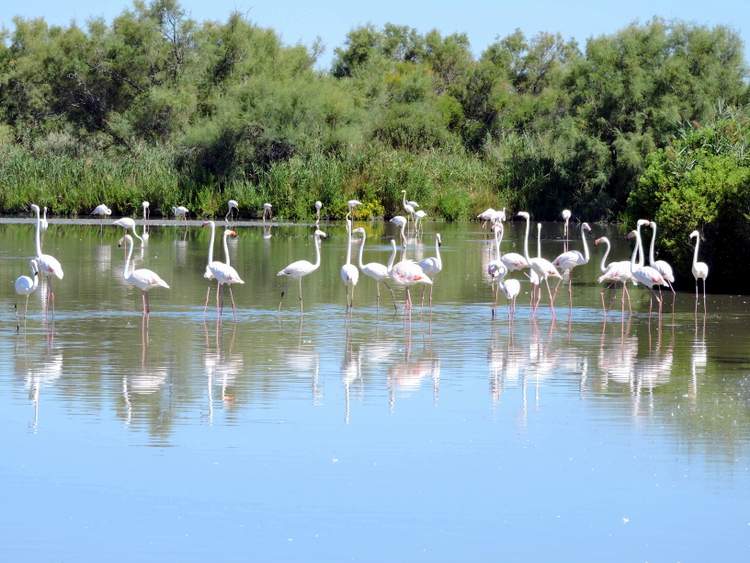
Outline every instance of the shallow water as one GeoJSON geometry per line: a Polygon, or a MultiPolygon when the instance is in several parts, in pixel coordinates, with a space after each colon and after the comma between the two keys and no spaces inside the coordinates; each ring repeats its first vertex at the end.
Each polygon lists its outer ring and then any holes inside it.
{"type": "MultiPolygon", "coordinates": [[[[339,272],[346,251],[342,226],[327,226],[321,270],[304,280],[305,314],[299,314],[294,283],[277,314],[281,285],[274,274],[292,260],[315,256],[309,227],[274,228],[269,239],[259,227],[240,227],[229,254],[247,284],[236,288],[238,323],[227,309],[218,324],[213,299],[206,318],[203,314],[207,229],[154,227],[141,264],[158,272],[173,288],[151,292],[153,310],[147,332],[142,325],[139,295],[121,281],[125,255],[115,244],[121,233],[113,227],[50,225],[43,246],[65,266],[65,279],[56,283],[55,322],[43,320],[41,290],[31,298],[27,323],[16,321],[12,283],[33,250],[33,228],[28,225],[0,225],[0,478],[4,487],[0,516],[0,559],[7,561],[248,561],[748,561],[750,538],[750,296],[709,296],[707,315],[694,314],[693,294],[680,294],[661,320],[648,318],[648,293],[633,290],[634,315],[621,317],[618,294],[605,324],[595,281],[600,249],[594,249],[592,263],[574,273],[574,309],[570,313],[565,292],[560,293],[555,324],[544,300],[535,321],[529,317],[528,284],[524,284],[515,321],[509,324],[504,299],[493,322],[482,265],[489,257],[485,234],[477,225],[442,225],[444,269],[434,287],[432,310],[416,307],[410,319],[394,313],[387,290],[378,309],[373,282],[361,278],[352,316],[346,316],[339,272]]],[[[369,225],[365,261],[387,261],[390,225],[369,225]]],[[[545,225],[544,255],[551,257],[561,251],[560,225],[545,225]]],[[[433,225],[428,225],[423,247],[410,247],[409,254],[434,255],[433,225]]],[[[621,235],[611,230],[617,260],[630,255],[621,235]]],[[[522,232],[517,224],[502,249],[519,251],[522,232]]]]}

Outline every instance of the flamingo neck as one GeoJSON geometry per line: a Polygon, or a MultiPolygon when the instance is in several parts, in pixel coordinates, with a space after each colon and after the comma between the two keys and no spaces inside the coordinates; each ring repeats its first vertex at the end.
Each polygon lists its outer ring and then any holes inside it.
{"type": "Polygon", "coordinates": [[[320,245],[320,240],[319,236],[315,236],[316,261],[315,261],[313,270],[317,269],[320,265],[321,258],[320,245]]]}
{"type": "Polygon", "coordinates": [[[40,236],[41,222],[40,218],[39,209],[37,208],[35,209],[36,217],[36,226],[35,239],[36,251],[37,257],[41,257],[42,253],[41,243],[40,236]]]}
{"type": "Polygon", "coordinates": [[[607,268],[606,267],[606,261],[608,256],[610,252],[610,244],[608,239],[604,238],[603,240],[606,246],[606,248],[604,254],[602,258],[601,265],[600,270],[601,268],[602,273],[606,272],[607,268]]]}
{"type": "Polygon", "coordinates": [[[230,266],[230,259],[228,247],[228,242],[227,242],[230,231],[226,230],[225,230],[223,234],[223,248],[224,250],[225,262],[228,267],[230,266]]]}
{"type": "Polygon", "coordinates": [[[351,221],[347,220],[347,252],[346,263],[348,266],[351,262],[351,243],[352,245],[351,221]]]}
{"type": "Polygon", "coordinates": [[[527,262],[530,262],[530,259],[528,247],[528,242],[530,227],[530,220],[529,216],[525,216],[526,224],[524,244],[524,251],[527,262]]]}
{"type": "Polygon", "coordinates": [[[541,233],[542,227],[541,223],[537,223],[537,258],[541,258],[541,233]]]}
{"type": "Polygon", "coordinates": [[[391,239],[392,250],[389,259],[387,267],[387,271],[390,273],[393,267],[393,266],[397,252],[397,248],[396,243],[394,239],[391,239]]]}
{"type": "Polygon", "coordinates": [[[134,245],[132,239],[128,237],[125,240],[128,247],[128,252],[125,265],[124,272],[124,279],[129,279],[131,274],[130,270],[131,266],[131,262],[133,251],[133,247],[134,245]]]}
{"type": "Polygon", "coordinates": [[[588,263],[590,259],[590,255],[589,248],[587,243],[586,232],[585,228],[582,225],[581,230],[581,234],[583,243],[585,263],[588,263]]]}
{"type": "Polygon", "coordinates": [[[636,261],[638,255],[639,243],[639,236],[636,231],[636,240],[630,262],[631,264],[631,270],[635,270],[637,266],[636,261]]]}
{"type": "Polygon", "coordinates": [[[650,245],[649,259],[649,263],[652,267],[655,262],[655,250],[656,228],[656,223],[653,223],[652,231],[652,235],[650,245]]]}
{"type": "Polygon", "coordinates": [[[645,263],[645,256],[643,247],[642,243],[641,230],[641,224],[638,224],[636,229],[637,233],[637,244],[639,253],[638,256],[638,266],[643,267],[645,263]]]}
{"type": "Polygon", "coordinates": [[[215,239],[215,225],[212,220],[209,224],[211,231],[209,247],[208,254],[208,264],[211,264],[213,261],[214,243],[215,239]]]}
{"type": "Polygon", "coordinates": [[[407,202],[405,192],[403,192],[403,204],[405,207],[407,202]]]}
{"type": "Polygon", "coordinates": [[[700,238],[700,233],[696,238],[696,244],[694,250],[693,261],[692,265],[695,267],[698,261],[699,250],[700,238]]]}
{"type": "Polygon", "coordinates": [[[362,235],[362,239],[359,251],[358,257],[359,267],[360,269],[364,269],[363,258],[363,253],[366,239],[366,235],[363,231],[362,235]]]}
{"type": "Polygon", "coordinates": [[[406,224],[405,223],[401,225],[401,227],[400,234],[402,242],[402,259],[403,261],[406,257],[406,253],[407,241],[405,233],[405,228],[406,224]]]}
{"type": "MultiPolygon", "coordinates": [[[[440,250],[440,245],[438,237],[436,235],[435,242],[435,247],[437,263],[442,267],[442,262],[440,250]]],[[[499,258],[500,252],[499,243],[498,244],[497,250],[498,256],[498,260],[499,258]]]]}

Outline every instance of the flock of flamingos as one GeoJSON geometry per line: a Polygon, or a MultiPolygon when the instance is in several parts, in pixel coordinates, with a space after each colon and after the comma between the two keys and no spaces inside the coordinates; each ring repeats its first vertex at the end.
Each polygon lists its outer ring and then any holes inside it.
{"type": "MultiPolygon", "coordinates": [[[[525,210],[517,213],[526,223],[523,255],[514,252],[502,253],[501,246],[506,218],[505,210],[488,209],[478,215],[484,229],[488,227],[494,238],[494,257],[486,266],[486,274],[491,281],[493,297],[492,315],[495,316],[498,296],[501,292],[509,302],[508,314],[511,319],[515,312],[515,301],[521,290],[521,280],[509,277],[514,270],[523,273],[531,285],[531,308],[534,315],[542,298],[542,284],[546,287],[551,315],[555,317],[555,298],[562,283],[567,284],[570,308],[573,302],[572,273],[575,268],[589,262],[590,254],[586,234],[592,229],[585,221],[580,226],[583,252],[568,249],[568,235],[571,212],[563,209],[564,231],[564,252],[551,261],[541,257],[541,224],[537,224],[537,255],[532,257],[529,252],[530,216],[525,210]],[[550,278],[558,279],[553,289],[550,285],[550,278]]],[[[426,215],[415,201],[408,201],[403,190],[403,208],[408,216],[395,216],[389,221],[400,228],[401,255],[397,262],[398,247],[395,239],[391,239],[391,254],[387,265],[375,262],[363,263],[366,234],[364,228],[353,228],[351,216],[359,201],[350,199],[346,216],[347,242],[346,262],[341,268],[341,278],[347,293],[347,312],[353,308],[355,288],[358,284],[360,271],[376,283],[379,304],[381,283],[391,292],[394,308],[398,310],[393,287],[405,290],[404,310],[410,312],[413,305],[410,288],[423,285],[422,300],[424,305],[425,288],[429,286],[429,303],[432,304],[432,286],[443,265],[440,249],[442,239],[439,233],[435,235],[435,256],[416,261],[407,258],[407,235],[410,220],[416,237],[420,234],[421,221],[426,215]],[[352,237],[361,237],[357,264],[352,260],[352,237]]],[[[606,287],[622,286],[621,301],[623,314],[626,302],[632,312],[628,284],[641,285],[650,291],[650,316],[655,298],[661,315],[663,287],[672,290],[674,307],[673,268],[664,260],[655,260],[656,223],[642,218],[627,238],[635,240],[631,259],[607,263],[611,242],[605,237],[595,239],[594,245],[605,245],[598,282],[606,287]],[[646,266],[641,230],[645,225],[651,229],[649,262],[646,266]]],[[[22,275],[15,280],[15,293],[25,298],[24,319],[28,308],[29,296],[37,290],[40,278],[46,281],[45,312],[50,303],[54,312],[53,279],[63,280],[63,267],[56,258],[42,252],[41,233],[47,230],[46,207],[42,218],[39,205],[32,204],[31,209],[36,214],[35,257],[30,260],[31,276],[22,275]]],[[[220,317],[223,307],[223,286],[228,287],[235,319],[237,310],[231,286],[245,283],[230,263],[226,238],[238,236],[229,223],[239,208],[237,201],[229,200],[225,220],[227,227],[223,232],[224,261],[214,260],[215,221],[206,221],[202,225],[211,229],[207,263],[203,276],[209,281],[203,313],[207,310],[212,281],[216,282],[216,309],[220,317]]],[[[150,314],[149,293],[152,289],[170,287],[156,272],[143,268],[135,268],[133,262],[134,240],[129,231],[145,246],[149,238],[148,225],[149,203],[143,201],[143,230],[138,234],[135,220],[121,217],[112,224],[124,228],[126,232],[117,245],[126,245],[127,255],[124,272],[124,282],[141,290],[144,319],[150,314]]],[[[317,201],[314,237],[315,261],[301,260],[293,262],[278,272],[277,276],[298,280],[300,312],[303,308],[302,279],[320,268],[321,240],[327,236],[320,228],[321,201],[317,201]]],[[[700,234],[694,230],[689,236],[695,239],[692,269],[696,284],[696,308],[699,300],[698,279],[703,281],[703,304],[705,312],[708,264],[698,261],[700,234]]],[[[113,213],[104,203],[92,210],[102,221],[113,213]]],[[[176,218],[185,220],[189,211],[183,206],[171,208],[176,218]]],[[[263,209],[263,222],[272,218],[272,205],[265,202],[263,209]]],[[[286,291],[281,292],[280,310],[286,291]]],[[[602,306],[606,313],[603,289],[602,306]]]]}

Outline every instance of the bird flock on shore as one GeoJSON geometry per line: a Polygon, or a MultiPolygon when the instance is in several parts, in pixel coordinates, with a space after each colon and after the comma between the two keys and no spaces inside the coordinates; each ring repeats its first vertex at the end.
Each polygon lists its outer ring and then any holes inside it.
{"type": "MultiPolygon", "coordinates": [[[[575,268],[587,264],[591,258],[587,235],[592,229],[586,221],[580,224],[582,251],[570,249],[568,236],[571,210],[562,210],[564,252],[551,261],[541,255],[541,223],[537,223],[537,252],[533,257],[529,250],[531,218],[528,212],[520,211],[515,215],[525,221],[524,254],[501,251],[506,212],[489,208],[477,216],[492,239],[494,255],[484,268],[492,290],[492,317],[496,316],[497,303],[500,293],[508,300],[507,315],[513,319],[522,281],[530,284],[530,311],[534,316],[542,299],[542,284],[546,290],[551,316],[555,319],[555,300],[562,284],[567,285],[569,308],[573,307],[572,275],[575,268]],[[518,271],[522,278],[510,277],[518,271]]],[[[346,311],[353,310],[355,292],[361,273],[375,281],[378,307],[381,299],[381,284],[390,292],[394,308],[398,312],[395,287],[404,291],[404,311],[410,313],[413,307],[411,288],[422,285],[422,306],[429,285],[428,304],[432,307],[432,288],[443,267],[441,252],[442,236],[435,233],[435,255],[418,261],[407,256],[409,231],[418,239],[421,235],[425,213],[416,201],[407,200],[406,191],[402,190],[405,215],[394,216],[390,221],[399,229],[400,253],[395,239],[390,239],[391,251],[387,265],[375,262],[364,263],[366,232],[362,227],[354,228],[352,216],[360,201],[348,200],[345,220],[347,241],[346,259],[339,274],[346,291],[346,311]],[[360,244],[357,256],[352,257],[352,244],[358,236],[360,244]]],[[[605,237],[596,238],[593,245],[605,247],[597,280],[602,285],[601,300],[606,316],[605,289],[622,286],[621,307],[624,316],[625,304],[632,310],[628,285],[641,285],[650,291],[649,315],[653,314],[653,300],[658,304],[658,315],[662,314],[663,288],[671,290],[674,309],[674,269],[664,260],[655,260],[656,222],[641,218],[628,236],[635,243],[629,260],[607,262],[610,252],[610,241],[605,237]],[[648,264],[646,264],[641,228],[650,227],[651,235],[648,264]]],[[[47,298],[43,300],[46,315],[50,307],[54,316],[55,296],[52,280],[64,280],[63,268],[58,260],[42,251],[42,233],[48,228],[46,207],[42,216],[39,205],[30,204],[36,217],[35,254],[29,261],[30,276],[22,275],[15,280],[16,295],[25,297],[24,318],[27,312],[29,298],[43,281],[47,298]]],[[[216,314],[222,316],[224,285],[229,292],[235,320],[237,308],[231,286],[245,283],[236,270],[231,266],[227,240],[238,235],[231,227],[234,217],[240,214],[237,200],[229,200],[225,220],[226,228],[222,236],[224,261],[214,259],[216,224],[213,220],[202,223],[211,230],[207,262],[203,276],[209,283],[204,304],[204,314],[207,310],[212,284],[216,282],[216,314]]],[[[125,230],[117,245],[125,245],[126,256],[123,280],[141,292],[144,319],[150,314],[149,292],[155,288],[171,288],[156,272],[145,268],[135,268],[133,254],[136,238],[143,249],[149,239],[150,204],[144,200],[142,229],[139,235],[134,218],[121,218],[110,223],[125,230]]],[[[321,241],[328,236],[320,228],[321,201],[315,201],[314,262],[299,259],[277,272],[278,277],[297,281],[300,312],[304,311],[302,280],[321,266],[321,241]]],[[[689,240],[695,239],[692,270],[695,281],[696,310],[700,296],[698,284],[702,280],[704,313],[706,306],[707,263],[699,261],[700,232],[692,231],[689,240]]],[[[100,218],[100,230],[112,212],[104,203],[91,212],[100,218]]],[[[176,206],[171,209],[177,220],[186,221],[189,211],[185,206],[176,206]]],[[[264,203],[262,218],[264,224],[272,219],[272,204],[264,203]]],[[[280,310],[286,293],[286,287],[281,293],[280,310]]]]}

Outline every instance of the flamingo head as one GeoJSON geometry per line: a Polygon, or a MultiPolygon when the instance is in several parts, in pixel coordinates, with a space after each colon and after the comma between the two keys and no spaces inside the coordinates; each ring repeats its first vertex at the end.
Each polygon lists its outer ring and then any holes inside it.
{"type": "Polygon", "coordinates": [[[601,238],[597,238],[594,242],[595,246],[597,246],[600,244],[606,242],[604,241],[608,241],[607,237],[599,237],[601,238]]]}
{"type": "Polygon", "coordinates": [[[30,207],[31,210],[38,213],[40,211],[40,207],[36,204],[31,204],[30,207]]]}
{"type": "Polygon", "coordinates": [[[637,222],[637,226],[639,227],[644,226],[648,226],[650,223],[651,222],[647,219],[639,219],[637,222]]]}
{"type": "Polygon", "coordinates": [[[147,201],[143,201],[142,203],[142,207],[145,209],[150,207],[150,203],[147,201]]]}
{"type": "Polygon", "coordinates": [[[530,214],[528,212],[524,211],[521,211],[517,213],[517,216],[522,217],[527,220],[531,219],[530,218],[530,214]]]}
{"type": "Polygon", "coordinates": [[[365,235],[365,229],[361,227],[357,227],[359,228],[354,229],[353,233],[365,235]]]}
{"type": "Polygon", "coordinates": [[[438,245],[438,246],[442,246],[442,239],[440,234],[438,233],[437,232],[436,237],[438,245]]]}
{"type": "Polygon", "coordinates": [[[264,203],[263,205],[264,209],[271,209],[272,207],[273,206],[269,203],[264,203]]]}
{"type": "Polygon", "coordinates": [[[127,234],[120,238],[118,242],[118,247],[122,247],[123,244],[131,244],[132,246],[133,241],[132,237],[127,234]]]}
{"type": "Polygon", "coordinates": [[[562,212],[562,217],[564,220],[568,220],[571,218],[572,214],[570,210],[568,209],[564,209],[562,212]]]}
{"type": "Polygon", "coordinates": [[[695,237],[697,239],[700,235],[699,231],[695,230],[690,233],[689,238],[691,239],[695,237]]]}
{"type": "Polygon", "coordinates": [[[215,226],[215,223],[214,222],[209,220],[210,221],[203,221],[201,225],[201,227],[204,227],[211,226],[212,222],[215,226]]]}
{"type": "Polygon", "coordinates": [[[317,229],[314,233],[314,236],[317,238],[327,238],[327,234],[325,232],[318,230],[317,229]]]}
{"type": "Polygon", "coordinates": [[[590,225],[586,222],[584,222],[581,228],[589,232],[591,231],[591,229],[590,225]]]}
{"type": "Polygon", "coordinates": [[[35,259],[31,259],[29,262],[30,267],[33,273],[33,277],[38,275],[38,268],[39,270],[38,261],[35,259]]]}
{"type": "Polygon", "coordinates": [[[320,210],[321,209],[323,205],[321,201],[319,200],[317,201],[316,201],[314,205],[316,210],[320,210]]]}
{"type": "Polygon", "coordinates": [[[236,238],[238,236],[235,230],[228,230],[226,235],[232,238],[236,238]]]}
{"type": "Polygon", "coordinates": [[[634,230],[632,231],[631,231],[627,234],[626,239],[630,240],[636,238],[637,234],[637,232],[638,231],[634,230]]]}

